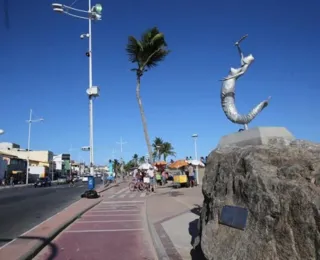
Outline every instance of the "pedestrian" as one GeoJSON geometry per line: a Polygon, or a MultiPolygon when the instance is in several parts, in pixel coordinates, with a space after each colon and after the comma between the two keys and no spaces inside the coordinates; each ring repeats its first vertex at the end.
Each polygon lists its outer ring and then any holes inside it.
{"type": "Polygon", "coordinates": [[[167,175],[165,170],[163,170],[162,173],[162,185],[165,185],[167,181],[167,175]]]}
{"type": "Polygon", "coordinates": [[[10,186],[14,186],[14,177],[12,175],[10,178],[10,186]]]}
{"type": "Polygon", "coordinates": [[[155,175],[153,167],[150,167],[147,172],[148,175],[150,179],[150,187],[152,192],[155,192],[155,183],[156,185],[155,175]]]}
{"type": "Polygon", "coordinates": [[[194,178],[195,175],[194,168],[191,163],[190,165],[189,163],[188,170],[189,175],[188,173],[189,179],[190,187],[193,187],[194,185],[195,176],[194,178]]]}
{"type": "Polygon", "coordinates": [[[156,182],[157,186],[160,185],[162,185],[162,180],[161,182],[162,178],[162,177],[159,171],[157,171],[156,174],[156,182]]]}

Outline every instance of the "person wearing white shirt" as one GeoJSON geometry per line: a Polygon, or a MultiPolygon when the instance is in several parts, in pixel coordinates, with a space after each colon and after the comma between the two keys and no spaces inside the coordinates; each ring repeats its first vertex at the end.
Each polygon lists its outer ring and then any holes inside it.
{"type": "Polygon", "coordinates": [[[137,172],[138,174],[138,169],[135,169],[133,172],[133,178],[136,178],[137,172]]]}
{"type": "Polygon", "coordinates": [[[155,192],[155,183],[156,183],[154,170],[153,167],[150,167],[147,172],[148,175],[150,179],[150,185],[151,191],[155,192]]]}

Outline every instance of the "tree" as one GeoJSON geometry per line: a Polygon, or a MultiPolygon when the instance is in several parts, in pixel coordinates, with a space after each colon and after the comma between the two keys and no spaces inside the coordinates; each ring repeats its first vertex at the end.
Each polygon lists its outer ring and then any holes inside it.
{"type": "Polygon", "coordinates": [[[133,156],[133,160],[135,164],[135,166],[138,166],[139,155],[138,154],[134,154],[133,156]]]}
{"type": "Polygon", "coordinates": [[[113,167],[115,174],[116,174],[120,173],[120,169],[121,165],[117,159],[116,158],[113,162],[113,167]]]}
{"type": "Polygon", "coordinates": [[[170,156],[174,156],[177,154],[174,152],[174,148],[171,143],[167,142],[164,142],[162,146],[160,148],[160,152],[163,156],[164,157],[164,161],[166,161],[167,157],[170,156]]]}
{"type": "Polygon", "coordinates": [[[153,157],[159,160],[160,162],[162,154],[161,153],[161,148],[164,142],[163,142],[162,138],[158,137],[155,137],[155,138],[152,145],[154,151],[153,153],[153,157]]]}
{"type": "Polygon", "coordinates": [[[137,166],[135,161],[133,159],[131,160],[127,163],[126,163],[124,167],[125,171],[127,171],[127,172],[132,170],[133,168],[137,166]]]}
{"type": "Polygon", "coordinates": [[[159,64],[169,53],[165,39],[164,34],[159,31],[157,27],[152,27],[154,28],[148,30],[142,35],[140,40],[139,40],[132,36],[128,36],[128,42],[126,47],[126,51],[129,57],[129,61],[136,64],[138,66],[131,70],[136,73],[136,98],[139,106],[142,123],[144,134],[145,139],[148,150],[149,157],[152,163],[153,156],[152,151],[147,125],[147,123],[140,93],[140,86],[141,78],[144,74],[146,72],[159,64]]]}
{"type": "Polygon", "coordinates": [[[145,156],[143,156],[139,158],[139,163],[141,164],[145,163],[146,159],[145,156]]]}

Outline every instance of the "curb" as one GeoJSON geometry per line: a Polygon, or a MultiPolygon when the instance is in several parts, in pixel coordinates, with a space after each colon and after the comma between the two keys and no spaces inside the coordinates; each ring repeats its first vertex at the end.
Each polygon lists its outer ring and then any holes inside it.
{"type": "Polygon", "coordinates": [[[22,256],[21,260],[31,260],[44,248],[48,245],[65,229],[77,219],[87,211],[99,204],[102,200],[103,199],[99,199],[100,200],[78,213],[67,221],[61,225],[49,234],[46,240],[42,242],[39,242],[40,245],[37,245],[32,248],[29,252],[22,256]]]}
{"type": "Polygon", "coordinates": [[[155,228],[153,224],[149,219],[148,214],[148,201],[150,198],[149,196],[146,200],[146,215],[147,225],[153,244],[154,248],[156,252],[157,256],[159,260],[170,260],[170,259],[167,253],[155,228]]]}
{"type": "MultiPolygon", "coordinates": [[[[57,228],[53,228],[45,237],[44,241],[38,240],[37,241],[34,246],[30,248],[27,252],[23,253],[21,253],[21,257],[19,257],[19,260],[31,260],[44,248],[48,245],[62,232],[77,219],[86,212],[100,203],[103,199],[100,197],[96,202],[76,213],[71,217],[61,224],[57,228]]],[[[121,183],[117,183],[114,185],[110,185],[107,187],[105,187],[101,190],[97,191],[99,194],[118,185],[121,183]]],[[[71,204],[67,207],[55,215],[46,219],[48,220],[53,218],[58,214],[63,211],[67,208],[74,204],[79,202],[82,198],[80,198],[80,199],[71,204]]],[[[23,234],[17,237],[16,239],[23,239],[23,238],[28,236],[28,232],[29,232],[34,229],[30,229],[30,230],[23,234]]],[[[7,247],[6,246],[5,244],[3,248],[7,247]]],[[[0,256],[1,254],[1,249],[0,251],[0,256]]]]}
{"type": "MultiPolygon", "coordinates": [[[[101,203],[102,199],[100,198],[97,202],[83,210],[79,212],[74,216],[64,223],[50,234],[49,235],[46,241],[42,242],[41,245],[35,247],[32,251],[27,253],[21,260],[31,260],[44,248],[49,244],[62,232],[77,219],[86,212],[88,211],[100,203],[101,203]]],[[[99,194],[103,192],[116,186],[118,185],[116,184],[114,185],[110,185],[106,187],[105,186],[102,190],[98,191],[99,194]]],[[[73,203],[77,203],[80,199],[77,201],[73,203]]]]}

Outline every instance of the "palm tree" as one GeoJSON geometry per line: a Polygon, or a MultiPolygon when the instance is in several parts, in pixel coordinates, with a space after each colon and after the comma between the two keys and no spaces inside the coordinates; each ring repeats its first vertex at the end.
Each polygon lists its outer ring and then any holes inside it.
{"type": "Polygon", "coordinates": [[[113,162],[113,168],[115,173],[118,174],[120,171],[120,166],[121,166],[118,160],[116,158],[113,162]]]}
{"type": "Polygon", "coordinates": [[[140,93],[140,84],[141,78],[143,74],[152,68],[157,66],[160,62],[164,60],[169,53],[165,39],[164,34],[159,31],[157,27],[153,27],[153,28],[146,31],[139,40],[132,36],[129,36],[128,43],[126,47],[126,51],[129,57],[129,61],[136,64],[138,66],[131,70],[136,72],[136,96],[140,111],[144,134],[145,139],[148,150],[149,157],[152,163],[153,156],[152,151],[147,125],[147,123],[141,98],[140,93]]]}
{"type": "Polygon", "coordinates": [[[145,156],[143,156],[139,158],[139,163],[141,164],[145,163],[146,159],[145,156]]]}
{"type": "Polygon", "coordinates": [[[133,160],[135,164],[136,167],[138,164],[139,157],[138,154],[134,154],[133,156],[133,160]]]}
{"type": "Polygon", "coordinates": [[[167,142],[164,142],[160,149],[160,153],[163,155],[164,159],[165,162],[167,158],[169,156],[174,156],[177,154],[174,152],[174,148],[171,143],[167,142]]]}
{"type": "Polygon", "coordinates": [[[158,137],[156,137],[153,142],[152,146],[154,151],[153,154],[154,158],[157,158],[159,160],[161,159],[161,155],[162,155],[160,151],[161,151],[161,148],[163,144],[164,143],[162,138],[158,137]]]}

